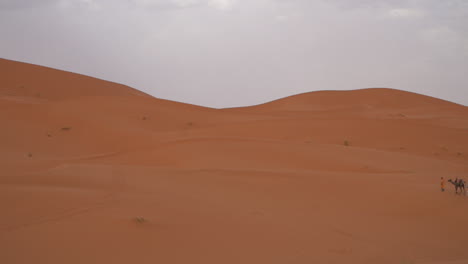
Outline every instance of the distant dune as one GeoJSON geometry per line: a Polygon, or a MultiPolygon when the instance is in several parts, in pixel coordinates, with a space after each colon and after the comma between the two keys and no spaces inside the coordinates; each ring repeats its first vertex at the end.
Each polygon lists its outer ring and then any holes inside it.
{"type": "Polygon", "coordinates": [[[149,96],[141,92],[126,86],[86,76],[35,65],[0,59],[0,70],[2,74],[0,93],[3,96],[28,97],[28,98],[54,100],[73,99],[85,96],[126,96],[130,95],[149,96]]]}
{"type": "Polygon", "coordinates": [[[0,59],[0,166],[0,207],[3,211],[0,220],[0,263],[269,263],[468,263],[468,196],[456,195],[453,186],[446,182],[446,192],[440,192],[440,177],[468,179],[468,107],[426,96],[393,89],[379,88],[348,91],[322,91],[296,95],[260,105],[236,108],[215,109],[158,99],[126,86],[72,73],[29,64],[0,59]]]}

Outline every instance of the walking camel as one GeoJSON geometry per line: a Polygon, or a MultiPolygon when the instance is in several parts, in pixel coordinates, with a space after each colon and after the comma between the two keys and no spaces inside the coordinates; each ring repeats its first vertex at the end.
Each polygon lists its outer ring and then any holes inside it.
{"type": "Polygon", "coordinates": [[[455,186],[455,190],[457,195],[458,193],[459,188],[461,192],[461,193],[466,194],[465,189],[465,182],[461,179],[455,179],[455,181],[452,181],[452,179],[449,179],[448,182],[449,182],[455,186]]]}

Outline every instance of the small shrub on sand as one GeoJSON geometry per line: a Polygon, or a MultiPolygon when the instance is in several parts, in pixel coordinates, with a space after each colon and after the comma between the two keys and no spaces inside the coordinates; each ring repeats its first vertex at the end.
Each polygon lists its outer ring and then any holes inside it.
{"type": "Polygon", "coordinates": [[[62,127],[61,130],[64,131],[70,131],[71,129],[71,127],[62,127]]]}
{"type": "Polygon", "coordinates": [[[33,158],[31,157],[33,156],[32,153],[28,153],[27,157],[28,156],[29,158],[33,158]]]}
{"type": "Polygon", "coordinates": [[[143,217],[136,217],[134,218],[135,222],[136,222],[140,224],[142,224],[148,221],[143,217]]]}
{"type": "Polygon", "coordinates": [[[345,145],[343,146],[350,146],[350,142],[347,140],[345,140],[343,144],[345,145]]]}

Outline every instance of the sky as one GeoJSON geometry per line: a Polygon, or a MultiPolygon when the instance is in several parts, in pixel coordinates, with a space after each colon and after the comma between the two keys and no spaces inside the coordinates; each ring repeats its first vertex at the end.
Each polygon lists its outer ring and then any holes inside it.
{"type": "Polygon", "coordinates": [[[346,90],[376,87],[389,87],[429,95],[468,106],[468,1],[464,0],[152,0],[0,0],[0,57],[74,72],[128,85],[159,98],[218,108],[253,105],[300,93],[322,90],[346,90]]]}

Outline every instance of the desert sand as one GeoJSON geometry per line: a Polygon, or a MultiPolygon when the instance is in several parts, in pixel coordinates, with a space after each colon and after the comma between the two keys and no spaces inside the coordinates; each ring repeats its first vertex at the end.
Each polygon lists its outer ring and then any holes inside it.
{"type": "Polygon", "coordinates": [[[229,264],[234,263],[277,264],[296,263],[449,263],[453,264],[468,263],[468,196],[456,195],[453,186],[446,182],[446,192],[440,192],[440,177],[468,179],[468,107],[426,96],[393,89],[367,89],[348,91],[321,91],[297,95],[256,106],[224,109],[214,109],[154,98],[130,87],[71,73],[29,64],[0,59],[0,209],[0,263],[87,263],[165,263],[229,264]]]}

